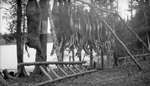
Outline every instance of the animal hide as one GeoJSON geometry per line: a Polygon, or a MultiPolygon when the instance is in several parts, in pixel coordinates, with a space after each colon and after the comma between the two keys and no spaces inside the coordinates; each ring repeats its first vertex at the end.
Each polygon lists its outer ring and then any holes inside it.
{"type": "Polygon", "coordinates": [[[28,29],[27,27],[28,33],[27,40],[26,44],[30,47],[35,49],[41,52],[41,46],[40,39],[41,25],[41,10],[39,6],[39,5],[36,0],[29,0],[27,6],[26,11],[27,15],[26,13],[27,17],[27,25],[28,29]]]}

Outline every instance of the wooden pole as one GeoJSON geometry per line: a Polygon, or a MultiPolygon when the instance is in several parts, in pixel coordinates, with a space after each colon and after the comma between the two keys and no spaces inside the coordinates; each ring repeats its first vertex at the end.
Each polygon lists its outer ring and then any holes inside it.
{"type": "Polygon", "coordinates": [[[90,66],[92,69],[93,65],[93,50],[91,45],[90,47],[90,66]]]}
{"type": "Polygon", "coordinates": [[[150,39],[149,34],[150,33],[146,32],[147,38],[148,48],[150,51],[150,39]]]}
{"type": "Polygon", "coordinates": [[[134,30],[132,30],[134,29],[127,25],[127,24],[121,17],[119,14],[117,14],[118,16],[121,20],[127,27],[128,30],[133,34],[134,34],[135,37],[142,43],[145,48],[149,51],[149,50],[146,44],[139,36],[134,30]]]}
{"type": "MultiPolygon", "coordinates": [[[[150,56],[150,53],[145,53],[147,54],[142,54],[132,55],[136,57],[137,57],[150,56]]],[[[129,56],[125,56],[123,57],[119,57],[118,60],[122,60],[123,59],[131,57],[129,56]]]]}
{"type": "Polygon", "coordinates": [[[104,56],[103,47],[101,50],[101,66],[103,70],[104,68],[104,56]]]}
{"type": "Polygon", "coordinates": [[[123,42],[121,39],[120,41],[120,39],[117,35],[113,30],[109,24],[104,20],[103,21],[105,25],[106,25],[108,30],[113,34],[116,39],[117,41],[118,39],[118,41],[123,47],[129,55],[134,62],[137,66],[139,69],[140,70],[142,70],[142,67],[141,66],[132,54],[127,47],[123,42]]]}
{"type": "Polygon", "coordinates": [[[48,64],[55,65],[69,65],[82,64],[86,63],[86,61],[78,62],[56,62],[52,61],[54,62],[48,62],[42,61],[40,62],[29,62],[23,63],[19,63],[18,66],[25,66],[38,65],[50,65],[48,64]]]}

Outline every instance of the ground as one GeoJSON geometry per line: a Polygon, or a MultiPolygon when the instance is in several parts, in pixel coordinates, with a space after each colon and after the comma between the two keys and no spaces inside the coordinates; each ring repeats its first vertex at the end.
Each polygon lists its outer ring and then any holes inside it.
{"type": "MultiPolygon", "coordinates": [[[[67,79],[51,84],[44,85],[47,86],[150,86],[150,61],[148,60],[146,61],[141,61],[140,63],[142,64],[143,68],[143,70],[141,71],[138,70],[136,66],[132,63],[133,64],[125,64],[121,66],[110,69],[100,70],[98,71],[87,75],[81,76],[76,77],[67,79]]],[[[33,76],[31,77],[21,78],[17,81],[13,81],[9,80],[8,81],[10,85],[11,86],[30,86],[36,83],[36,82],[40,82],[45,80],[48,78],[44,76],[43,77],[39,76],[33,76]]]]}

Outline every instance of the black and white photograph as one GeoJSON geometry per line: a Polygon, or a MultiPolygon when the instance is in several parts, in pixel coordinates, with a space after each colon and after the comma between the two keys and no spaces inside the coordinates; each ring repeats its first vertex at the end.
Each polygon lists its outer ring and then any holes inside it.
{"type": "Polygon", "coordinates": [[[150,0],[0,0],[0,86],[150,86],[150,0]]]}

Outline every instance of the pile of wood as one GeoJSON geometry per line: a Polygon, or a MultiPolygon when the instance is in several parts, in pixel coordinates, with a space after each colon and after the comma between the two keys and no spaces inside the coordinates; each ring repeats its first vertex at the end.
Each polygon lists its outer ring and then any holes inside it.
{"type": "Polygon", "coordinates": [[[0,72],[0,86],[8,86],[8,84],[4,78],[4,74],[3,76],[2,72],[0,72]]]}
{"type": "Polygon", "coordinates": [[[15,78],[15,73],[13,72],[8,72],[7,69],[5,69],[1,72],[0,73],[0,86],[9,86],[7,81],[5,80],[17,80],[17,78],[15,78]]]}

